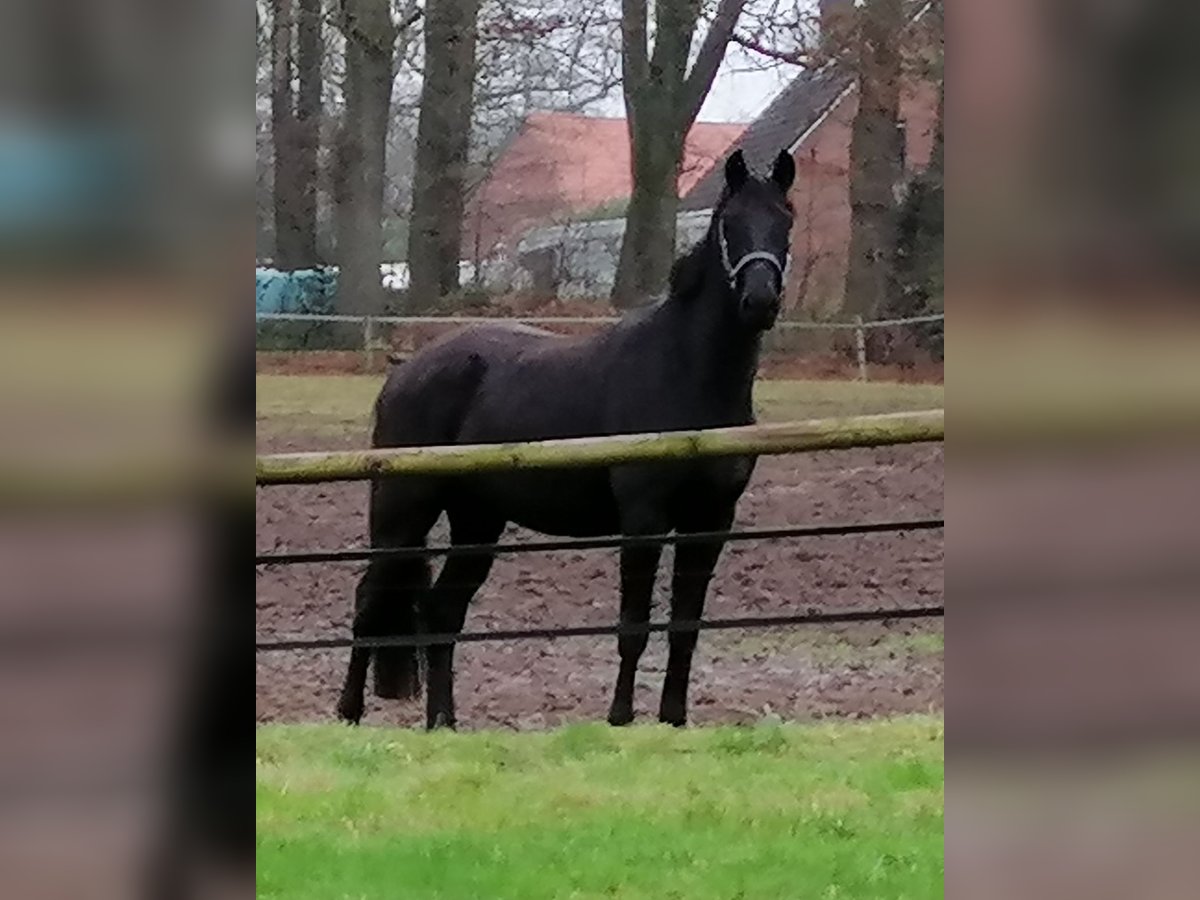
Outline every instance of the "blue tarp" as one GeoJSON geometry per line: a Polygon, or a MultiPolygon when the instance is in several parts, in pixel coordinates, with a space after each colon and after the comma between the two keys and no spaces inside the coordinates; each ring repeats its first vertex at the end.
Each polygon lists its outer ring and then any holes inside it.
{"type": "Polygon", "coordinates": [[[335,270],[328,269],[285,272],[261,267],[255,269],[256,289],[256,314],[269,313],[331,313],[336,290],[337,274],[335,270]]]}
{"type": "Polygon", "coordinates": [[[137,146],[127,137],[115,132],[80,129],[19,129],[0,126],[0,237],[50,236],[114,228],[135,216],[144,181],[139,175],[137,146]]]}

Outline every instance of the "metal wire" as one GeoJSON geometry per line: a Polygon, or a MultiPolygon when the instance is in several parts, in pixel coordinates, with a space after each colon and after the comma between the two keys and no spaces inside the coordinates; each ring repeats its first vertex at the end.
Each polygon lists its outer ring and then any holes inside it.
{"type": "Polygon", "coordinates": [[[567,638],[646,634],[664,632],[691,632],[711,630],[750,629],[806,625],[936,618],[944,618],[944,605],[937,606],[838,612],[814,612],[784,616],[756,617],[619,624],[604,626],[578,626],[558,628],[495,630],[454,634],[426,634],[349,638],[261,640],[256,642],[256,652],[280,652],[301,650],[394,647],[416,647],[453,643],[475,643],[537,639],[548,640],[567,638]]]}
{"type": "MultiPolygon", "coordinates": [[[[507,321],[541,325],[568,324],[612,324],[620,321],[620,317],[604,316],[509,316],[501,317],[459,316],[366,316],[342,314],[302,313],[256,313],[256,321],[285,321],[323,323],[363,323],[368,319],[380,324],[415,325],[441,324],[450,325],[488,324],[507,321]]],[[[777,328],[810,330],[869,329],[938,322],[944,321],[944,314],[928,314],[901,318],[855,322],[830,322],[791,320],[781,320],[775,324],[777,328]]]]}
{"type": "Polygon", "coordinates": [[[256,566],[362,561],[379,558],[411,559],[432,556],[457,556],[483,553],[496,554],[514,554],[540,552],[709,543],[721,541],[730,542],[787,538],[841,536],[907,531],[944,529],[944,519],[922,519],[894,522],[840,524],[677,534],[613,536],[513,543],[441,545],[429,547],[385,547],[255,554],[256,566]]]}

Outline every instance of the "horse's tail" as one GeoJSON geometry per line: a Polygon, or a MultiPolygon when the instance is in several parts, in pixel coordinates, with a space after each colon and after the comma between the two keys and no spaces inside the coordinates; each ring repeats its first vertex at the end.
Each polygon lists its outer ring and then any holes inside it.
{"type": "MultiPolygon", "coordinates": [[[[429,562],[423,558],[382,559],[373,560],[357,586],[354,637],[410,637],[420,633],[418,603],[423,593],[429,590],[431,579],[429,562]]],[[[384,646],[372,648],[375,696],[387,699],[411,699],[420,695],[423,680],[424,654],[422,648],[411,646],[384,646]]]]}
{"type": "MultiPolygon", "coordinates": [[[[463,418],[487,368],[478,352],[453,354],[446,360],[428,352],[392,370],[377,400],[372,423],[372,446],[397,447],[455,443],[463,418]]],[[[421,632],[420,605],[431,587],[431,570],[426,556],[383,556],[372,560],[358,585],[354,631],[356,637],[414,636],[421,632]]],[[[372,547],[424,548],[427,534],[443,509],[440,481],[432,476],[413,476],[393,480],[381,479],[372,482],[369,518],[372,547]]],[[[410,699],[420,695],[425,657],[424,648],[411,646],[372,647],[375,695],[383,699],[410,699]]]]}

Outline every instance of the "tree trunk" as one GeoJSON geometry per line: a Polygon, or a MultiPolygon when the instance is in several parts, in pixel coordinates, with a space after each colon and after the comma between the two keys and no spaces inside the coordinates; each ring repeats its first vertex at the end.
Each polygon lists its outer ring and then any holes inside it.
{"type": "Polygon", "coordinates": [[[292,270],[304,266],[303,255],[299,240],[301,226],[299,218],[302,202],[298,194],[301,188],[297,151],[298,147],[292,85],[294,20],[293,0],[272,0],[272,139],[274,150],[273,195],[275,244],[274,265],[280,270],[292,270]]]}
{"type": "Polygon", "coordinates": [[[611,300],[617,308],[626,309],[650,302],[654,296],[665,290],[675,251],[677,206],[677,176],[683,150],[683,141],[668,128],[652,127],[643,129],[646,133],[631,135],[632,146],[633,184],[611,300]]]}
{"type": "MultiPolygon", "coordinates": [[[[896,290],[886,310],[888,316],[904,317],[944,311],[944,83],[940,94],[931,160],[927,169],[910,180],[907,194],[898,214],[894,264],[896,290]]],[[[944,329],[941,323],[931,323],[896,330],[888,351],[892,362],[904,363],[916,359],[917,351],[924,350],[932,359],[941,361],[943,355],[944,329]]]]}
{"type": "Polygon", "coordinates": [[[425,306],[457,290],[463,230],[464,200],[475,78],[475,51],[479,0],[429,0],[425,13],[425,68],[420,105],[407,257],[410,275],[409,297],[414,306],[425,306]]]}
{"type": "Polygon", "coordinates": [[[944,181],[944,119],[945,103],[944,78],[939,85],[939,103],[937,108],[934,140],[931,155],[930,170],[940,182],[944,181]]]}
{"type": "Polygon", "coordinates": [[[865,320],[876,318],[887,306],[894,282],[892,266],[897,216],[896,189],[903,177],[904,135],[899,123],[901,70],[900,35],[903,24],[902,0],[869,0],[860,13],[857,55],[859,82],[859,104],[851,133],[849,186],[851,215],[851,231],[844,306],[845,319],[860,314],[865,320]]]}
{"type": "Polygon", "coordinates": [[[365,315],[382,313],[383,295],[380,277],[385,153],[393,74],[396,29],[391,21],[389,0],[344,0],[342,26],[346,41],[345,106],[337,143],[337,169],[334,180],[336,237],[339,269],[337,305],[340,312],[365,315]]]}
{"type": "Polygon", "coordinates": [[[693,0],[656,0],[654,48],[649,54],[648,0],[622,0],[622,69],[624,96],[631,143],[632,189],[611,300],[619,309],[645,304],[666,291],[675,248],[677,204],[677,178],[687,136],[711,85],[746,0],[721,0],[689,70],[688,59],[702,4],[693,0]]]}
{"type": "Polygon", "coordinates": [[[296,222],[298,229],[295,248],[303,266],[316,266],[320,262],[317,250],[317,211],[316,196],[318,177],[318,156],[321,116],[322,11],[321,0],[298,0],[296,69],[299,86],[295,119],[297,182],[295,195],[297,203],[296,222]]]}

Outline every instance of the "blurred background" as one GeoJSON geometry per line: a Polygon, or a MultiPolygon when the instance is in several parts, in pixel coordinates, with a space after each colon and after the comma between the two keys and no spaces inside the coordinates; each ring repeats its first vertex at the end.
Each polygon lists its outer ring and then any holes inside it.
{"type": "Polygon", "coordinates": [[[659,295],[671,259],[711,208],[714,171],[739,146],[757,169],[784,146],[798,162],[786,325],[773,334],[766,367],[786,380],[882,384],[883,394],[802,394],[825,410],[894,408],[944,383],[944,294],[957,296],[953,542],[954,646],[944,709],[952,724],[947,886],[962,896],[1186,896],[1195,879],[1194,745],[1200,690],[1195,424],[1200,393],[1195,292],[1200,243],[1197,5],[1183,0],[961,0],[949,6],[900,0],[578,4],[513,0],[20,1],[0,7],[0,658],[0,867],[16,896],[249,893],[249,723],[233,722],[230,650],[247,637],[230,563],[249,490],[232,476],[231,456],[250,453],[248,268],[254,243],[257,418],[268,447],[302,415],[346,424],[310,394],[270,394],[280,373],[379,373],[386,351],[407,355],[446,326],[413,316],[571,317],[550,327],[581,331],[659,295]],[[944,31],[953,33],[955,164],[945,173],[944,31]],[[250,115],[250,10],[254,12],[254,113],[250,115]],[[945,184],[955,229],[945,238],[945,184]]]}
{"type": "Polygon", "coordinates": [[[769,339],[773,365],[854,376],[865,363],[889,367],[876,375],[937,381],[941,370],[942,15],[937,3],[778,0],[693,4],[654,14],[654,42],[643,66],[622,67],[622,50],[639,41],[619,3],[487,2],[400,5],[384,1],[339,4],[258,2],[256,84],[256,214],[258,346],[261,366],[277,371],[381,366],[383,348],[407,353],[446,328],[413,317],[515,316],[567,320],[543,325],[580,332],[662,295],[673,255],[703,236],[722,187],[721,164],[736,149],[764,173],[780,150],[793,154],[799,173],[792,197],[797,213],[786,292],[788,324],[769,339]],[[818,326],[856,320],[894,322],[860,331],[818,326]]]}

